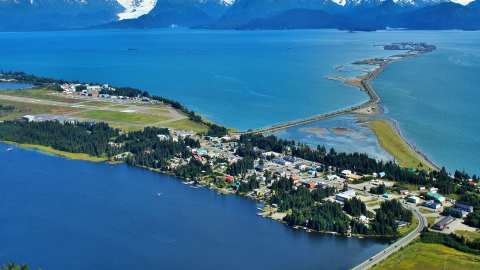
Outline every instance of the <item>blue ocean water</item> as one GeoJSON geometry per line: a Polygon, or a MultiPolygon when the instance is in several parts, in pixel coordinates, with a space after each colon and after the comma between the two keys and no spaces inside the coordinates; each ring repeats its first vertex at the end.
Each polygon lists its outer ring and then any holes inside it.
{"type": "MultiPolygon", "coordinates": [[[[178,100],[212,120],[228,126],[243,129],[260,127],[330,111],[360,103],[367,99],[367,95],[354,88],[324,78],[335,72],[337,65],[350,63],[360,58],[380,56],[386,53],[360,34],[352,34],[336,31],[204,31],[182,30],[104,30],[94,31],[15,33],[0,33],[0,70],[18,70],[57,78],[104,82],[116,85],[138,87],[160,95],[178,100]]],[[[344,74],[355,74],[361,71],[347,70],[344,74]]]]}
{"type": "Polygon", "coordinates": [[[355,76],[367,68],[348,65],[357,60],[394,54],[375,45],[404,41],[427,42],[438,46],[438,50],[433,53],[392,65],[374,82],[388,116],[397,121],[405,136],[430,158],[451,170],[457,168],[480,173],[480,157],[474,153],[480,151],[478,135],[479,110],[475,103],[478,98],[480,32],[448,31],[383,31],[364,33],[350,33],[332,30],[292,31],[202,31],[201,30],[117,30],[17,33],[0,33],[0,70],[19,70],[58,78],[105,82],[117,85],[140,87],[156,94],[176,99],[214,121],[240,130],[264,126],[326,112],[360,103],[368,97],[355,88],[324,78],[330,75],[355,76]]]}
{"type": "Polygon", "coordinates": [[[33,270],[40,268],[49,270],[120,269],[206,269],[289,269],[348,269],[382,249],[386,244],[373,240],[337,237],[295,230],[275,221],[258,217],[255,202],[236,196],[224,196],[203,188],[195,189],[181,183],[178,179],[123,165],[112,165],[70,160],[16,148],[7,152],[8,146],[0,143],[0,244],[0,263],[12,261],[29,264],[33,270]]]}
{"type": "MultiPolygon", "coordinates": [[[[414,40],[422,40],[437,45],[438,49],[434,52],[406,61],[396,63],[390,66],[372,83],[382,99],[382,104],[386,109],[386,116],[396,121],[399,125],[405,137],[437,164],[446,166],[450,171],[457,169],[464,169],[468,172],[480,174],[480,138],[477,134],[480,130],[480,107],[477,102],[480,98],[480,32],[443,31],[439,32],[422,32],[422,36],[417,36],[414,40]]],[[[408,36],[408,33],[403,33],[399,36],[408,36]]]]}

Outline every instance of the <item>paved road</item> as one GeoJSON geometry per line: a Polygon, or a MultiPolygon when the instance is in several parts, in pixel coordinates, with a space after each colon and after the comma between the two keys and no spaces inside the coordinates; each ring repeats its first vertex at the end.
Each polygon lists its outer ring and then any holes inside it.
{"type": "Polygon", "coordinates": [[[426,219],[417,209],[413,207],[407,206],[407,208],[412,211],[414,215],[419,221],[419,223],[416,229],[378,253],[373,256],[355,267],[351,270],[364,270],[369,269],[400,249],[401,248],[406,246],[417,237],[418,237],[425,227],[427,227],[428,223],[426,219]]]}

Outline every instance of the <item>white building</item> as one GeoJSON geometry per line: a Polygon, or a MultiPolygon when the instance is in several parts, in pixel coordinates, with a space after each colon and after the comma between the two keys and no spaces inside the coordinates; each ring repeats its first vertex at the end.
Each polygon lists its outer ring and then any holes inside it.
{"type": "Polygon", "coordinates": [[[347,190],[347,191],[336,194],[336,200],[342,202],[344,202],[351,199],[356,195],[354,190],[347,190]]]}
{"type": "Polygon", "coordinates": [[[160,141],[165,141],[169,140],[170,137],[168,135],[162,134],[158,134],[157,137],[158,137],[160,141]]]}

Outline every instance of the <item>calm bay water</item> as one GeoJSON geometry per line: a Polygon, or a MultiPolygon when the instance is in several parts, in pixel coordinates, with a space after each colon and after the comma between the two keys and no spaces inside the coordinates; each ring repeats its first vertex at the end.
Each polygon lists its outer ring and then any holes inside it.
{"type": "MultiPolygon", "coordinates": [[[[422,36],[415,36],[414,40],[422,40],[437,45],[438,51],[410,60],[393,64],[386,69],[373,84],[378,93],[382,98],[382,103],[386,109],[386,116],[397,121],[405,137],[434,161],[441,165],[445,165],[449,170],[464,169],[468,172],[480,174],[480,138],[478,134],[480,127],[480,107],[477,102],[480,98],[480,32],[471,32],[447,31],[443,32],[422,32],[422,36]]],[[[400,38],[410,35],[402,32],[400,38]]]]}
{"type": "MultiPolygon", "coordinates": [[[[354,88],[324,78],[329,75],[355,76],[363,72],[366,67],[352,67],[349,63],[362,59],[389,55],[395,52],[384,51],[375,45],[403,41],[424,41],[439,46],[436,52],[392,65],[374,82],[389,117],[396,120],[407,138],[436,162],[450,169],[461,168],[480,174],[480,141],[476,133],[479,129],[479,110],[475,103],[480,97],[479,85],[480,57],[480,35],[476,32],[448,31],[390,31],[367,33],[349,33],[331,30],[309,31],[248,31],[132,30],[14,33],[0,33],[0,70],[18,70],[59,78],[89,81],[108,82],[115,85],[140,87],[156,94],[179,100],[194,110],[219,123],[240,129],[254,128],[300,118],[357,104],[367,99],[366,95],[354,88]]],[[[301,128],[290,132],[302,140],[301,128]]],[[[303,133],[306,141],[311,134],[303,133]]]]}
{"type": "MultiPolygon", "coordinates": [[[[347,64],[360,58],[386,55],[384,51],[372,45],[371,41],[359,35],[333,31],[264,31],[260,32],[165,30],[124,30],[116,31],[43,32],[29,33],[0,33],[0,70],[18,70],[58,78],[105,82],[121,86],[133,86],[148,90],[153,93],[178,100],[209,118],[222,124],[240,129],[260,127],[330,111],[360,103],[368,99],[367,95],[353,88],[334,81],[326,80],[325,76],[334,73],[336,65],[347,64]]],[[[359,70],[346,70],[344,74],[358,74],[359,70]]]]}
{"type": "Polygon", "coordinates": [[[284,225],[258,216],[255,202],[236,196],[224,196],[203,188],[195,189],[185,185],[175,178],[121,165],[112,165],[68,160],[16,148],[7,152],[7,145],[0,144],[0,243],[0,262],[14,261],[28,263],[35,269],[39,267],[50,270],[119,269],[257,269],[348,269],[382,249],[385,244],[372,240],[349,239],[293,230],[284,225]]]}

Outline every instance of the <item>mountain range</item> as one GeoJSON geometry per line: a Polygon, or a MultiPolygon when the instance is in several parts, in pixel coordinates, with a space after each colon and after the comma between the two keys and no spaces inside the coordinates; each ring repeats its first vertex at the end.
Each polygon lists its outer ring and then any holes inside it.
{"type": "Polygon", "coordinates": [[[115,0],[0,0],[0,31],[20,31],[43,30],[51,30],[79,28],[91,25],[96,25],[118,20],[118,13],[125,9],[115,0]]]}
{"type": "Polygon", "coordinates": [[[330,28],[357,30],[373,30],[389,28],[424,29],[453,29],[476,30],[480,29],[480,0],[461,4],[455,3],[448,0],[0,0],[0,30],[6,31],[48,30],[97,27],[106,28],[153,28],[177,26],[184,27],[218,29],[297,29],[330,28]]]}

